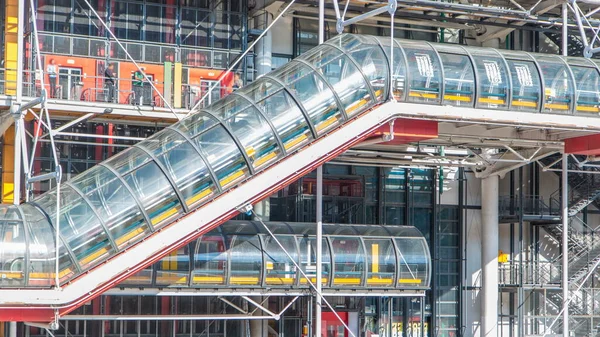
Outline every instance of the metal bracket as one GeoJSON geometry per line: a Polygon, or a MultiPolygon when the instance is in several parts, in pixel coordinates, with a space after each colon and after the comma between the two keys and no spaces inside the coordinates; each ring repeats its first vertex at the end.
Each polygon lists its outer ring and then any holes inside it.
{"type": "Polygon", "coordinates": [[[387,5],[377,8],[371,11],[354,17],[347,20],[343,20],[339,17],[336,23],[336,28],[337,32],[341,34],[343,32],[343,28],[350,25],[372,17],[378,15],[388,12],[390,14],[394,14],[397,8],[397,0],[388,0],[387,5]]]}
{"type": "Polygon", "coordinates": [[[249,204],[247,204],[237,207],[237,210],[241,213],[248,214],[252,212],[253,210],[253,205],[249,204]]]}

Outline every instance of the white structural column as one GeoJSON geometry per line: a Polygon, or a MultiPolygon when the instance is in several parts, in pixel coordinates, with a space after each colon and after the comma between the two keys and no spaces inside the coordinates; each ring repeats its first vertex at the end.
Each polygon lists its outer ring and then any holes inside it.
{"type": "Polygon", "coordinates": [[[499,177],[496,174],[482,179],[482,230],[481,234],[482,266],[481,307],[481,325],[482,337],[498,337],[498,293],[499,289],[498,284],[498,253],[499,241],[498,237],[499,233],[498,210],[499,177]]]}
{"type": "Polygon", "coordinates": [[[568,225],[569,221],[568,212],[569,205],[568,204],[568,154],[563,153],[562,158],[561,192],[562,222],[562,240],[561,244],[562,248],[562,281],[563,303],[563,336],[565,337],[569,336],[569,314],[568,303],[569,299],[568,276],[568,225]]]}
{"type": "MultiPolygon", "coordinates": [[[[270,199],[268,196],[267,198],[253,205],[253,220],[258,222],[259,218],[265,221],[270,221],[270,199]]],[[[250,331],[250,337],[268,337],[268,320],[253,319],[249,321],[250,331]]],[[[265,298],[258,296],[254,296],[250,298],[257,303],[262,303],[265,298]]],[[[263,316],[266,314],[261,310],[256,310],[253,316],[263,316]]],[[[268,303],[264,305],[268,308],[268,303]]],[[[251,305],[248,306],[252,307],[251,305]]]]}
{"type": "MultiPolygon", "coordinates": [[[[255,47],[255,53],[256,55],[255,66],[257,78],[270,72],[272,68],[272,30],[269,30],[257,43],[255,47]]],[[[266,11],[260,14],[256,18],[256,27],[261,30],[265,30],[272,21],[272,14],[266,11]]]]}
{"type": "MultiPolygon", "coordinates": [[[[316,244],[317,249],[316,256],[316,287],[317,295],[315,301],[315,326],[314,337],[321,337],[322,323],[322,299],[320,294],[322,293],[322,215],[323,173],[323,167],[319,166],[317,169],[317,184],[316,207],[316,219],[317,223],[316,244]]],[[[324,18],[324,0],[319,0],[319,10],[318,25],[319,31],[318,36],[320,45],[324,42],[324,31],[325,27],[324,18]]]]}

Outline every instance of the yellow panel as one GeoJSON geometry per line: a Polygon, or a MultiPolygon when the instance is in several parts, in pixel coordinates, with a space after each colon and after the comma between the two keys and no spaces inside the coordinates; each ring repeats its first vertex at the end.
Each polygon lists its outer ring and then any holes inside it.
{"type": "Polygon", "coordinates": [[[293,147],[305,140],[307,139],[307,136],[305,134],[301,134],[301,135],[297,137],[285,144],[284,145],[285,149],[288,150],[293,147]]]}
{"type": "Polygon", "coordinates": [[[562,104],[551,103],[547,104],[546,104],[545,108],[553,109],[558,110],[568,110],[569,108],[570,107],[566,104],[562,104]]]}
{"type": "Polygon", "coordinates": [[[6,0],[5,9],[5,36],[4,67],[6,68],[5,77],[5,91],[6,95],[16,95],[16,83],[17,75],[16,71],[17,65],[17,46],[18,38],[17,40],[18,26],[18,8],[19,0],[6,0]]]}
{"type": "Polygon", "coordinates": [[[512,101],[512,105],[514,106],[518,106],[527,107],[537,108],[538,105],[537,102],[523,101],[512,101]]]}
{"type": "Polygon", "coordinates": [[[2,203],[9,204],[13,203],[14,193],[14,142],[15,134],[14,125],[9,127],[6,131],[4,135],[4,142],[2,152],[2,203]]]}
{"type": "Polygon", "coordinates": [[[420,279],[400,279],[398,283],[403,284],[417,284],[422,283],[422,280],[420,279]]]}
{"type": "Polygon", "coordinates": [[[234,173],[230,175],[225,178],[220,180],[221,186],[225,187],[226,186],[244,175],[244,172],[241,170],[239,170],[234,173]]]}
{"type": "MultiPolygon", "coordinates": [[[[306,278],[301,278],[300,281],[301,284],[306,284],[308,283],[306,278]]],[[[322,282],[323,284],[327,284],[327,278],[322,278],[322,282]]],[[[311,277],[311,282],[314,284],[316,282],[316,278],[314,276],[312,279],[311,277]]]]}
{"type": "Polygon", "coordinates": [[[503,104],[506,102],[502,99],[488,98],[480,98],[479,101],[480,103],[497,104],[503,104]]]}
{"type": "Polygon", "coordinates": [[[324,129],[332,124],[337,121],[337,118],[335,116],[331,116],[326,120],[322,122],[316,126],[316,131],[320,131],[324,129]]]}
{"type": "Polygon", "coordinates": [[[276,158],[276,156],[275,152],[271,152],[268,154],[263,156],[254,162],[254,167],[259,167],[266,163],[272,159],[276,158]]]}
{"type": "Polygon", "coordinates": [[[289,285],[294,283],[295,279],[293,278],[270,277],[269,277],[267,277],[266,280],[266,284],[271,285],[289,285]]]}
{"type": "Polygon", "coordinates": [[[95,260],[108,253],[108,250],[105,248],[103,248],[89,255],[80,261],[81,265],[85,265],[95,260]]]}
{"type": "Polygon", "coordinates": [[[194,276],[193,279],[193,283],[202,284],[223,284],[225,279],[221,276],[194,276]]]}
{"type": "Polygon", "coordinates": [[[257,285],[259,281],[258,277],[231,277],[230,280],[230,284],[247,285],[257,285]]]}
{"type": "Polygon", "coordinates": [[[119,246],[133,238],[138,235],[142,233],[143,233],[144,229],[141,227],[140,227],[136,229],[132,231],[131,231],[123,236],[115,240],[115,243],[119,246]]]}
{"type": "Polygon", "coordinates": [[[181,103],[182,95],[182,65],[180,62],[176,62],[174,65],[173,83],[174,87],[174,95],[173,99],[174,107],[177,108],[181,108],[182,106],[182,101],[181,103]]]}
{"type": "Polygon", "coordinates": [[[336,285],[360,285],[361,283],[361,279],[359,278],[334,278],[333,284],[336,285]]]}
{"type": "Polygon", "coordinates": [[[371,278],[367,280],[367,285],[391,285],[393,282],[392,278],[386,279],[371,278]]]}
{"type": "Polygon", "coordinates": [[[445,95],[444,98],[446,100],[454,101],[471,102],[471,97],[467,96],[446,95],[445,95]]]}
{"type": "Polygon", "coordinates": [[[169,210],[155,217],[151,220],[153,226],[154,225],[155,225],[166,219],[171,216],[177,213],[177,209],[174,207],[169,210]]]}
{"type": "Polygon", "coordinates": [[[578,106],[577,109],[577,111],[588,112],[599,112],[600,110],[598,107],[590,106],[578,106]]]}
{"type": "Polygon", "coordinates": [[[196,202],[204,198],[213,192],[214,191],[210,188],[205,188],[205,189],[201,191],[201,192],[190,198],[186,201],[188,205],[194,204],[196,202]]]}
{"type": "Polygon", "coordinates": [[[377,244],[373,244],[371,245],[372,271],[374,273],[378,273],[379,271],[379,245],[377,244]]]}
{"type": "Polygon", "coordinates": [[[409,94],[410,97],[426,98],[431,99],[437,99],[438,97],[438,95],[436,94],[428,93],[412,92],[412,90],[409,94]]]}

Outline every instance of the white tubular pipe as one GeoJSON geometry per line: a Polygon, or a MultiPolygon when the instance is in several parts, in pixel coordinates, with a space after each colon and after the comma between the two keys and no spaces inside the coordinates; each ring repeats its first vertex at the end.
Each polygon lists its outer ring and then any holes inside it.
{"type": "Polygon", "coordinates": [[[498,192],[499,178],[496,174],[482,179],[482,208],[481,212],[482,228],[481,242],[482,256],[482,290],[481,315],[482,337],[497,337],[498,333],[497,329],[498,313],[498,242],[499,228],[498,215],[498,192]]]}
{"type": "Polygon", "coordinates": [[[562,244],[562,281],[563,303],[563,337],[569,337],[569,312],[568,307],[569,299],[568,276],[568,263],[569,259],[568,248],[568,191],[568,155],[563,152],[561,181],[562,185],[561,195],[562,205],[562,228],[563,230],[561,246],[562,244]]]}
{"type": "MultiPolygon", "coordinates": [[[[314,337],[321,337],[322,323],[322,297],[318,294],[322,294],[322,243],[323,239],[322,234],[322,215],[323,175],[323,167],[319,166],[317,169],[317,184],[316,207],[316,219],[317,223],[316,242],[316,246],[317,250],[316,255],[316,291],[317,293],[315,303],[315,326],[314,337]]],[[[324,5],[324,0],[319,0],[319,16],[318,14],[319,28],[319,44],[324,43],[324,35],[325,23],[324,14],[325,10],[324,5]]]]}

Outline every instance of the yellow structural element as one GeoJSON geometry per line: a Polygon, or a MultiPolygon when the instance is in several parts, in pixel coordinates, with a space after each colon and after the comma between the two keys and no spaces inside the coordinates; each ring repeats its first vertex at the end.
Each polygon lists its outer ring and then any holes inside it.
{"type": "Polygon", "coordinates": [[[13,203],[14,195],[14,149],[15,131],[14,126],[10,126],[7,130],[4,135],[4,142],[2,152],[2,199],[2,203],[7,204],[13,203]]]}
{"type": "Polygon", "coordinates": [[[18,29],[18,12],[19,0],[6,0],[5,9],[5,48],[4,52],[5,68],[5,91],[6,95],[16,95],[17,65],[18,60],[17,55],[18,35],[17,37],[18,29]]]}

